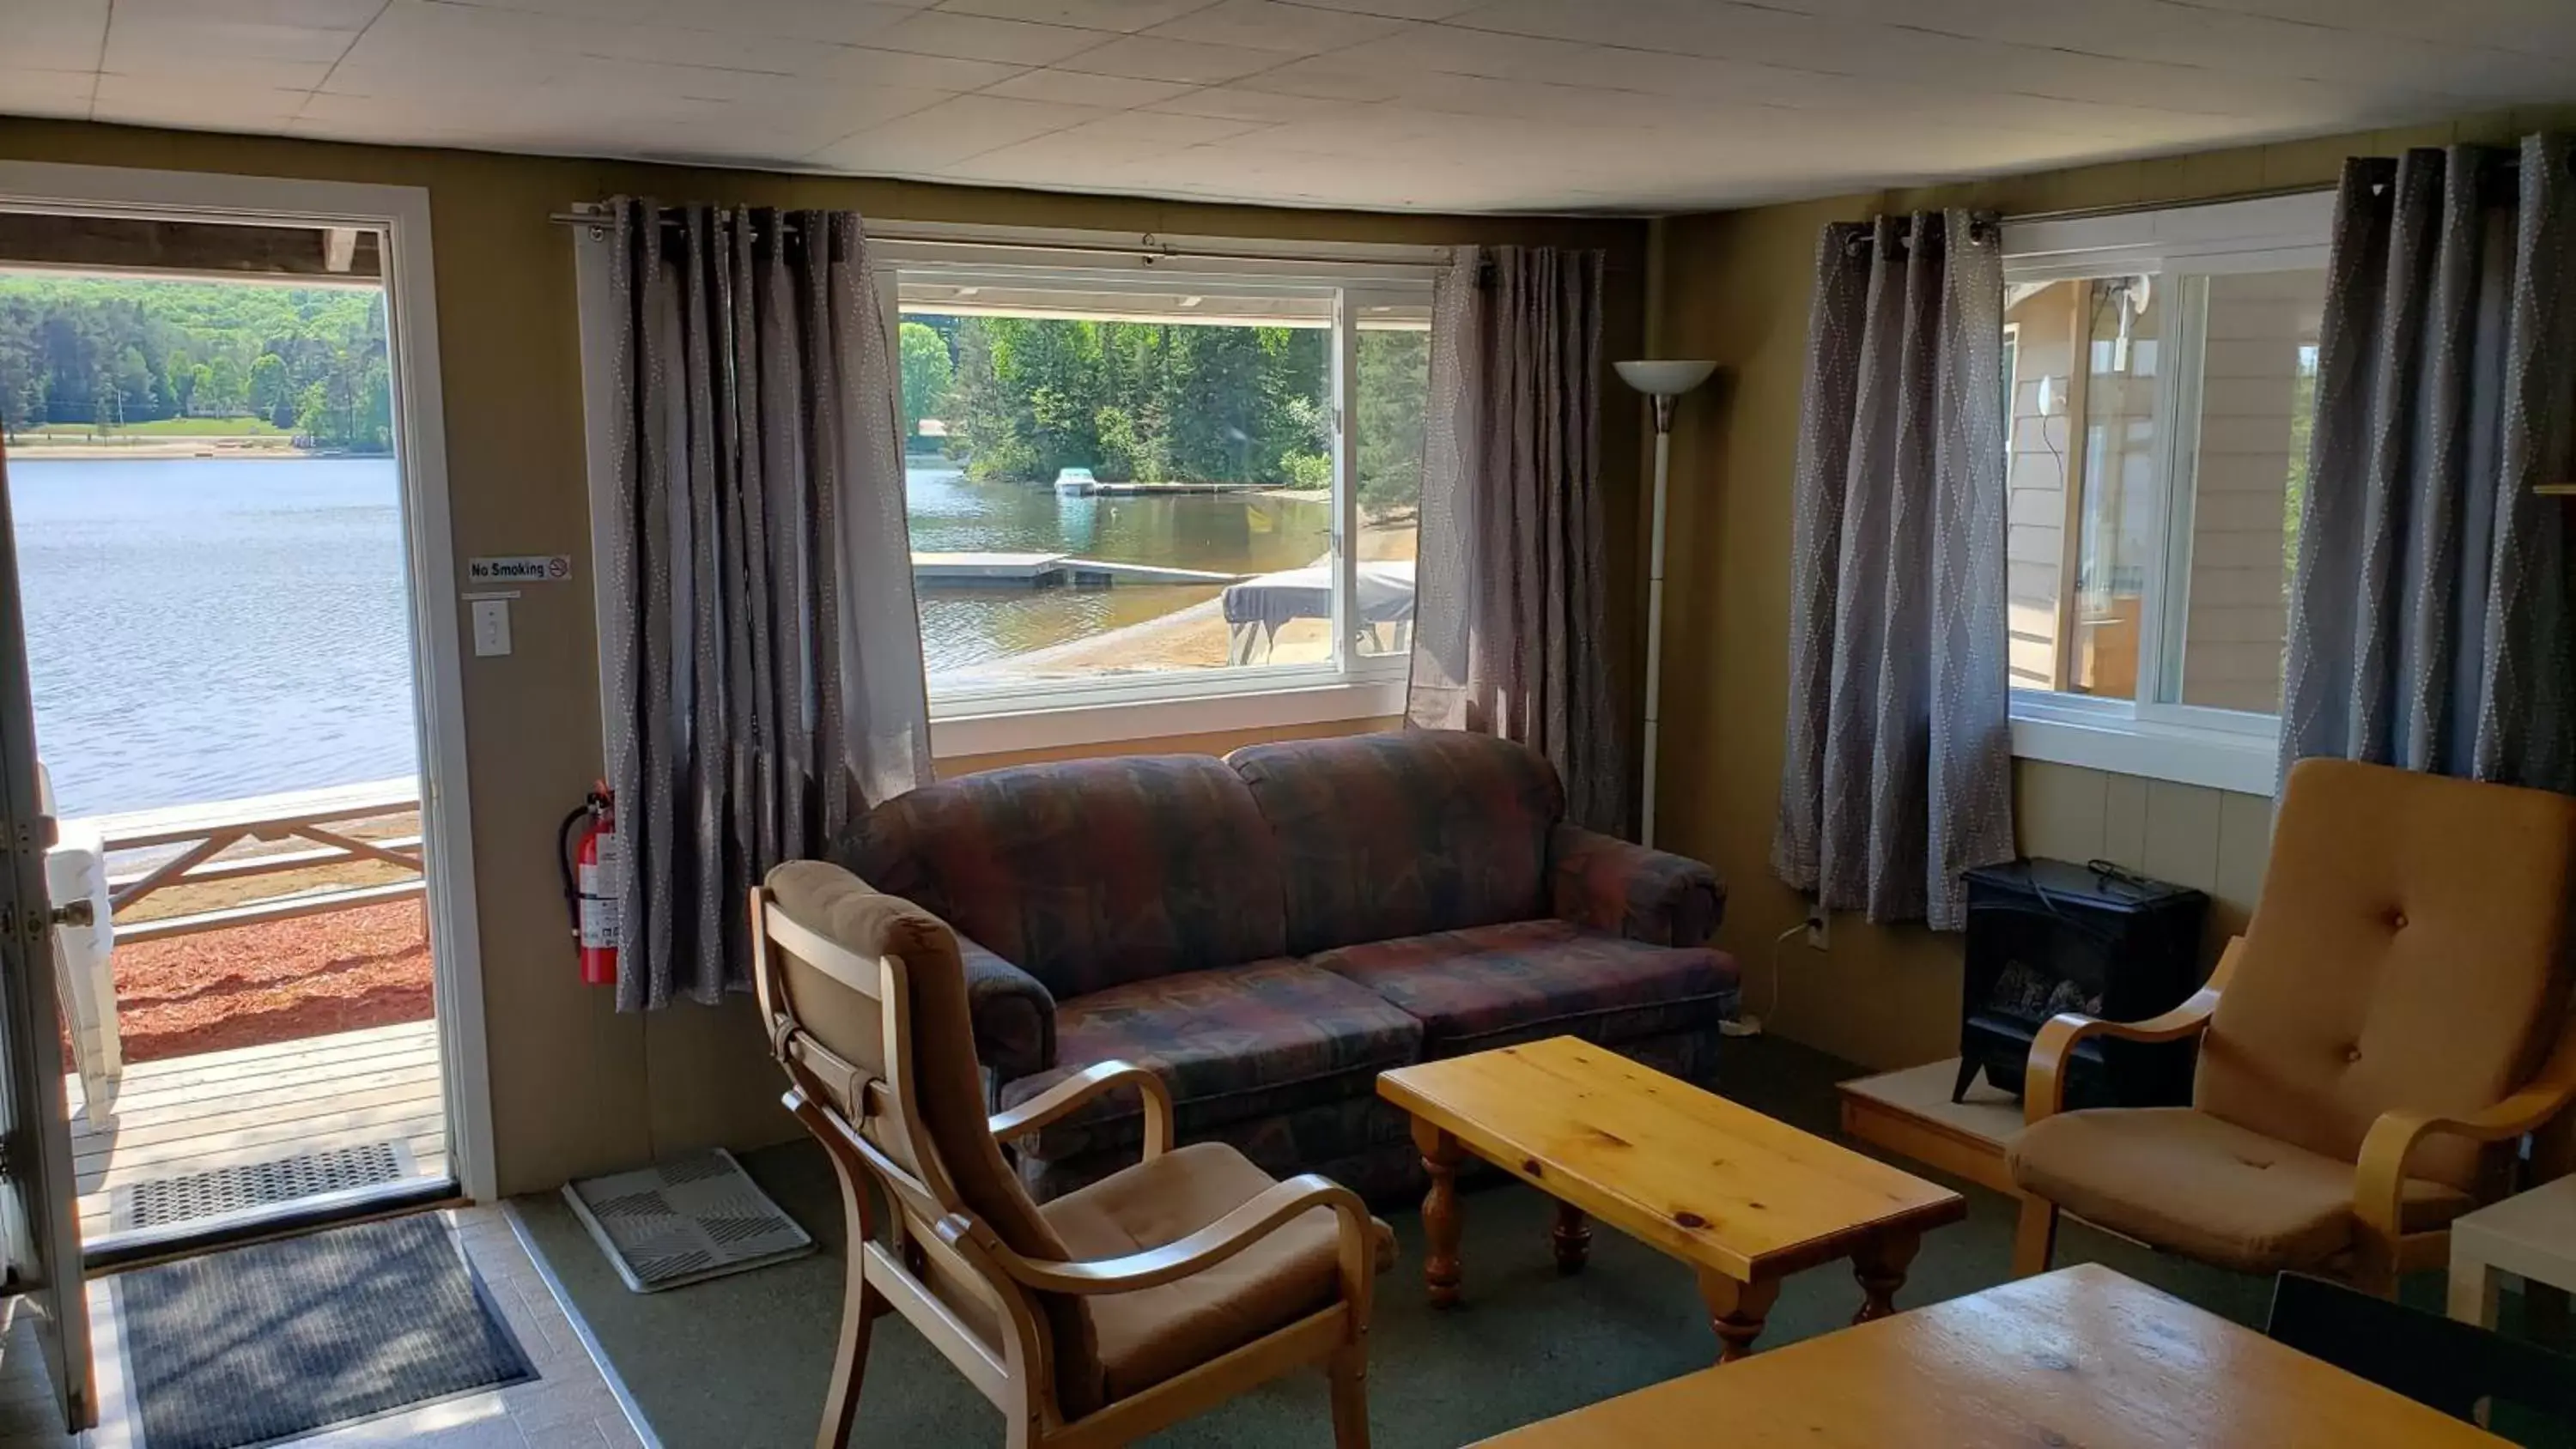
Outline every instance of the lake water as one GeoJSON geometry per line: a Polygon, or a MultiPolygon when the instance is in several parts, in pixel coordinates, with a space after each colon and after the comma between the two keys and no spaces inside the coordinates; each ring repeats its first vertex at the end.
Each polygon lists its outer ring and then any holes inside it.
{"type": "Polygon", "coordinates": [[[92,814],[393,778],[417,772],[396,470],[390,459],[31,460],[18,455],[8,463],[39,745],[62,815],[92,814]]]}
{"type": "MultiPolygon", "coordinates": [[[[1091,559],[1244,574],[1304,567],[1323,557],[1329,548],[1330,505],[1324,501],[1259,495],[1184,495],[1164,497],[1058,496],[1049,486],[972,482],[951,467],[915,465],[907,473],[907,499],[913,548],[925,552],[1058,552],[1091,559]]],[[[1218,596],[1220,585],[1124,585],[1096,590],[1007,588],[922,590],[920,596],[926,671],[933,677],[1069,640],[1150,620],[1218,596]]]]}
{"type": "MultiPolygon", "coordinates": [[[[361,782],[417,772],[396,469],[391,459],[31,459],[19,454],[8,462],[39,742],[62,815],[85,815],[361,782]]],[[[1259,497],[1059,498],[1048,487],[974,483],[939,465],[907,475],[914,547],[926,551],[1032,551],[1243,573],[1301,567],[1328,548],[1329,506],[1318,501],[1259,497]]],[[[942,590],[922,594],[926,665],[934,675],[1163,615],[1216,596],[1217,587],[1144,585],[1098,590],[942,590]]]]}

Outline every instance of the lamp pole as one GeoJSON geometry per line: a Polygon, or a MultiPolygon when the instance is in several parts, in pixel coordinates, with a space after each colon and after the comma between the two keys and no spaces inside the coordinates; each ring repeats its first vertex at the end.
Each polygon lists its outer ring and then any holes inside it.
{"type": "Polygon", "coordinates": [[[1670,430],[1675,398],[1701,385],[1715,368],[1711,361],[1627,361],[1614,364],[1623,381],[1652,399],[1655,430],[1655,454],[1651,522],[1646,675],[1644,697],[1642,788],[1639,843],[1651,847],[1655,842],[1665,568],[1670,430]]]}

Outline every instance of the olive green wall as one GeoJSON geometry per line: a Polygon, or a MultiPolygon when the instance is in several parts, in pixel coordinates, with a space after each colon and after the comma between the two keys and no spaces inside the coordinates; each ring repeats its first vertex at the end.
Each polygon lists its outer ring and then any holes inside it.
{"type": "MultiPolygon", "coordinates": [[[[0,118],[0,159],[169,169],[425,187],[431,200],[454,554],[569,553],[589,564],[579,364],[569,235],[546,218],[569,204],[629,192],[670,200],[854,208],[873,218],[1093,228],[1125,232],[1424,243],[1489,242],[1601,247],[1608,251],[1612,293],[1604,356],[1635,356],[1641,316],[1645,227],[1641,222],[1442,218],[1260,209],[450,151],[343,145],[0,118]]],[[[620,1017],[606,992],[581,987],[568,949],[553,859],[555,824],[600,771],[595,633],[587,588],[522,600],[512,656],[463,661],[470,797],[497,1157],[503,1191],[526,1191],[699,1144],[755,1145],[793,1130],[776,1101],[782,1086],[745,1002],[620,1017]]],[[[1617,538],[1634,536],[1639,414],[1623,388],[1606,381],[1604,462],[1617,538]]],[[[1623,612],[1617,653],[1627,661],[1633,632],[1623,612]]]]}
{"type": "MultiPolygon", "coordinates": [[[[1663,844],[1710,861],[1731,886],[1723,943],[1745,963],[1753,1007],[1767,1008],[1775,939],[1804,920],[1804,900],[1778,882],[1768,866],[1783,746],[1793,477],[1817,234],[1828,223],[1924,208],[1967,205],[2011,215],[2197,200],[2334,183],[2344,157],[2459,141],[2498,142],[2576,121],[2576,110],[2493,113],[2438,125],[1671,219],[1654,225],[1650,324],[1658,355],[1714,357],[1721,368],[1711,387],[1682,406],[1674,436],[1664,685],[1663,844]]],[[[2212,936],[2241,924],[2258,888],[2269,835],[2269,800],[2023,761],[2016,767],[2017,829],[2023,852],[2082,860],[2098,856],[2214,891],[2220,900],[2212,936]]],[[[1954,1055],[1960,980],[1958,938],[1913,927],[1880,928],[1840,915],[1821,953],[1794,939],[1776,949],[1784,998],[1771,1024],[1785,1035],[1867,1064],[1893,1068],[1954,1055]]]]}

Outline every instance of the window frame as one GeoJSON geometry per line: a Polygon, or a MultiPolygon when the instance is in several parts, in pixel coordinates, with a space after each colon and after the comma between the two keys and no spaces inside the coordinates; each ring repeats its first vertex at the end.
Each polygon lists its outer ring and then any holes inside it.
{"type": "Polygon", "coordinates": [[[1012,273],[1079,283],[1085,291],[1171,296],[1236,287],[1330,293],[1333,341],[1327,347],[1334,495],[1329,531],[1335,565],[1331,660],[1314,663],[1240,665],[1138,676],[1033,681],[928,690],[935,754],[954,755],[1383,717],[1402,712],[1410,659],[1403,655],[1362,656],[1353,648],[1349,613],[1356,598],[1358,517],[1356,408],[1353,403],[1360,310],[1373,305],[1428,307],[1448,249],[1347,243],[1269,243],[1044,230],[926,226],[882,230],[871,240],[870,260],[891,358],[900,357],[901,277],[947,272],[1012,273]]]}
{"type": "MultiPolygon", "coordinates": [[[[2012,687],[2008,710],[2015,756],[2268,796],[2277,784],[2278,715],[2179,703],[2182,619],[2187,606],[2200,418],[2205,309],[2169,306],[2159,352],[2177,360],[2159,366],[2149,472],[2161,494],[2148,544],[2135,694],[2121,698],[2012,687]]],[[[2192,282],[2219,275],[2324,269],[2329,260],[2335,193],[2323,191],[2093,216],[2004,222],[2001,247],[2005,285],[2149,274],[2179,302],[2192,282]]]]}

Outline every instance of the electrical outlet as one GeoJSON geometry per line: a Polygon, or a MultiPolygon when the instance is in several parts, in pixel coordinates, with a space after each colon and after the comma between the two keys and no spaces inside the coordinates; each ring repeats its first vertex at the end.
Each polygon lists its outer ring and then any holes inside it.
{"type": "Polygon", "coordinates": [[[1820,903],[1811,901],[1808,907],[1805,925],[1805,944],[1811,949],[1822,951],[1829,950],[1829,915],[1820,903]]]}

